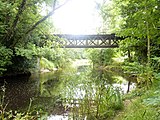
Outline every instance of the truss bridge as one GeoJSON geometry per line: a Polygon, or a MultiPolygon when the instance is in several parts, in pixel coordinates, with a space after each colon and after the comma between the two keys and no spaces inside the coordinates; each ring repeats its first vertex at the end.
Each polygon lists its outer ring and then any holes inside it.
{"type": "Polygon", "coordinates": [[[120,40],[121,40],[123,39],[114,35],[116,34],[106,34],[90,35],[79,35],[63,34],[54,34],[57,40],[55,41],[58,42],[62,47],[67,48],[113,48],[118,47],[118,44],[120,40]]]}

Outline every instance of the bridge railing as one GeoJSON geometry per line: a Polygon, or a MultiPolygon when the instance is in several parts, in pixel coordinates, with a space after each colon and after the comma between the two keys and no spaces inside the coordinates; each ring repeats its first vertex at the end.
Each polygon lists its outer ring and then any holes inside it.
{"type": "Polygon", "coordinates": [[[68,48],[113,48],[118,47],[118,43],[120,39],[117,39],[119,38],[114,35],[116,34],[112,34],[98,35],[78,35],[62,34],[55,34],[53,35],[57,37],[57,42],[63,46],[63,47],[68,48]]]}

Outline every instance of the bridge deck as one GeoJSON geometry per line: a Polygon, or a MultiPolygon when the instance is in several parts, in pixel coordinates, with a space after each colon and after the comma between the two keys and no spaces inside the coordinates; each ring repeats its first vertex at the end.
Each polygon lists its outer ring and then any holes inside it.
{"type": "Polygon", "coordinates": [[[118,43],[120,39],[121,40],[120,38],[115,36],[115,34],[111,34],[99,35],[78,35],[62,34],[54,34],[55,37],[57,37],[57,42],[63,46],[63,47],[68,48],[113,48],[118,47],[118,43]]]}

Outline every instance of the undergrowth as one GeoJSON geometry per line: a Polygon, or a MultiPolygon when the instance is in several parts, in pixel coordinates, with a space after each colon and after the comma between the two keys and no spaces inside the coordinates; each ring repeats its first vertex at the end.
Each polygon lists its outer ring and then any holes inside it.
{"type": "Polygon", "coordinates": [[[5,101],[5,93],[6,89],[5,86],[5,82],[4,84],[1,88],[0,93],[0,120],[40,120],[38,119],[43,120],[47,117],[45,112],[42,110],[31,110],[32,99],[30,99],[30,102],[28,108],[25,112],[15,111],[7,109],[9,102],[9,100],[7,103],[3,101],[5,101]]]}
{"type": "Polygon", "coordinates": [[[124,102],[127,101],[129,101],[129,104],[124,108],[123,112],[122,112],[116,116],[114,120],[160,120],[160,81],[157,80],[156,82],[156,79],[152,86],[148,89],[145,87],[138,89],[137,89],[129,94],[125,95],[124,98],[124,102]]]}

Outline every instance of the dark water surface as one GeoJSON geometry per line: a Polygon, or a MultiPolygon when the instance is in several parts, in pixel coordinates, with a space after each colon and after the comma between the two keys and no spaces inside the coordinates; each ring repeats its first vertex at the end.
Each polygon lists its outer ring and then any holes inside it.
{"type": "Polygon", "coordinates": [[[120,76],[117,75],[117,73],[100,71],[94,71],[88,67],[84,66],[82,66],[78,68],[66,68],[66,70],[61,70],[53,72],[47,73],[36,74],[32,74],[29,78],[25,77],[15,78],[10,79],[8,83],[6,80],[5,84],[1,84],[1,99],[4,99],[6,105],[7,103],[7,109],[9,110],[26,111],[31,107],[30,109],[31,111],[35,109],[37,110],[41,109],[48,112],[50,116],[51,115],[61,115],[68,112],[70,110],[68,106],[66,101],[70,101],[68,102],[71,103],[76,99],[77,100],[81,100],[85,98],[87,96],[90,98],[96,97],[95,95],[97,91],[101,86],[106,87],[111,84],[114,86],[119,86],[122,93],[124,92],[125,93],[127,89],[127,84],[128,82],[120,76]],[[122,83],[124,84],[119,84],[122,83]]]}

